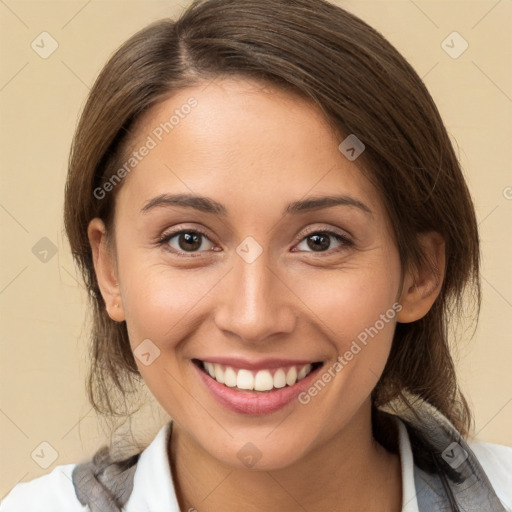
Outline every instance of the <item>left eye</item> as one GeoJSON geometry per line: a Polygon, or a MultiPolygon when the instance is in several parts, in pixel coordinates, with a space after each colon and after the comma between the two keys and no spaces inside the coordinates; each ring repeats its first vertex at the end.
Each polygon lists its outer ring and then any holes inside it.
{"type": "Polygon", "coordinates": [[[325,252],[329,249],[331,249],[331,239],[334,238],[339,245],[332,250],[337,250],[340,246],[346,246],[350,245],[350,241],[345,237],[337,233],[328,231],[323,231],[321,232],[317,232],[310,234],[303,238],[303,239],[297,247],[300,248],[300,245],[305,243],[309,249],[313,252],[325,252]]]}

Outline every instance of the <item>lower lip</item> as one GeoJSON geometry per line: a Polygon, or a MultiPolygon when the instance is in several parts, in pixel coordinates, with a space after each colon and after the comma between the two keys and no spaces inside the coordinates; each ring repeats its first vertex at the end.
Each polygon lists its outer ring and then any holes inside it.
{"type": "Polygon", "coordinates": [[[218,402],[229,410],[239,413],[253,416],[270,414],[283,408],[295,399],[298,395],[309,387],[311,382],[322,366],[320,366],[308,374],[308,376],[297,382],[292,386],[287,386],[273,391],[261,393],[248,391],[237,391],[237,388],[231,388],[221,384],[204,372],[195,364],[193,364],[201,379],[218,402]]]}

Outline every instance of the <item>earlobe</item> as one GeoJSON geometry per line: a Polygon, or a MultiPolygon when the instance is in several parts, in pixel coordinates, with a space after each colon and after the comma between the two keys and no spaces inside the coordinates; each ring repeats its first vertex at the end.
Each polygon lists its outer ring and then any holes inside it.
{"type": "Polygon", "coordinates": [[[107,312],[111,319],[117,322],[121,322],[125,320],[124,310],[121,298],[120,289],[117,277],[117,270],[114,252],[108,243],[106,230],[103,220],[96,218],[89,223],[88,230],[88,237],[92,252],[94,267],[99,287],[106,306],[107,312]]]}
{"type": "Polygon", "coordinates": [[[416,267],[408,270],[405,275],[401,294],[399,302],[403,306],[397,317],[397,321],[403,323],[408,323],[418,320],[426,315],[433,305],[441,290],[444,279],[445,265],[445,245],[444,240],[439,233],[431,231],[419,235],[419,241],[425,256],[425,264],[420,268],[416,267]]]}

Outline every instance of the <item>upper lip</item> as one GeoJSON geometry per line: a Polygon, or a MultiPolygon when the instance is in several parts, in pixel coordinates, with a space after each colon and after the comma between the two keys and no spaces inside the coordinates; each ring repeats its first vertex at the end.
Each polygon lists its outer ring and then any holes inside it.
{"type": "Polygon", "coordinates": [[[269,358],[257,360],[252,359],[252,360],[242,358],[224,357],[207,357],[203,358],[195,358],[204,362],[214,363],[239,369],[257,370],[266,369],[272,369],[284,367],[294,366],[298,367],[322,361],[309,359],[298,360],[279,358],[269,358]]]}

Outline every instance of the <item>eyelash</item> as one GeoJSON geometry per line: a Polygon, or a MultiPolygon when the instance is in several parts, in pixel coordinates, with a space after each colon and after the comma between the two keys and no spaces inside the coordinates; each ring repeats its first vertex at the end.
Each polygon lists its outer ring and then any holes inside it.
{"type": "MultiPolygon", "coordinates": [[[[158,245],[162,246],[164,249],[179,257],[199,257],[203,251],[193,252],[179,252],[169,247],[168,242],[175,237],[184,233],[201,235],[211,241],[206,233],[200,229],[196,228],[192,229],[183,229],[165,234],[158,240],[158,245]]],[[[297,243],[300,243],[309,237],[316,234],[329,235],[337,241],[343,244],[339,247],[334,249],[329,249],[326,251],[296,251],[299,252],[311,252],[322,257],[323,254],[329,256],[355,244],[346,236],[331,230],[319,230],[317,229],[305,234],[299,239],[297,243]]]]}

